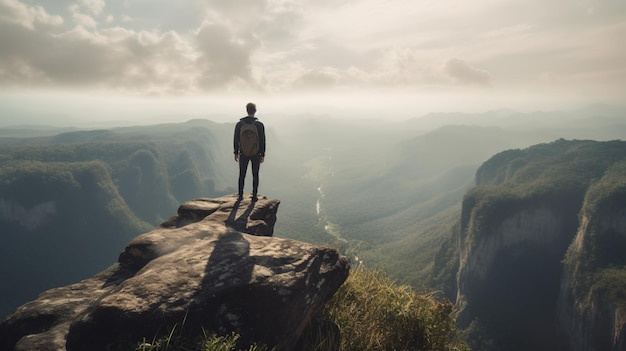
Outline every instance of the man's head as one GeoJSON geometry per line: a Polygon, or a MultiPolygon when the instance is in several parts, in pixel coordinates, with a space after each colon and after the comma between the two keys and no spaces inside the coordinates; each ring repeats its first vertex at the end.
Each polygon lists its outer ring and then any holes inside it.
{"type": "Polygon", "coordinates": [[[252,116],[253,115],[256,113],[256,105],[253,103],[248,103],[246,106],[246,108],[248,115],[252,116]]]}

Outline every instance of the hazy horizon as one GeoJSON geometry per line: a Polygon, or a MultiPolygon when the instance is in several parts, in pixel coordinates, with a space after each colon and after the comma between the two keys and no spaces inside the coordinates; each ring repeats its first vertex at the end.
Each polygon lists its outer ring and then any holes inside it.
{"type": "Polygon", "coordinates": [[[574,109],[597,103],[625,106],[626,76],[626,49],[619,39],[626,35],[626,3],[618,2],[523,1],[519,0],[460,3],[449,0],[435,2],[396,0],[383,2],[374,0],[318,1],[275,0],[230,2],[210,0],[109,2],[104,0],[0,0],[0,126],[31,124],[71,126],[118,121],[141,124],[182,121],[194,118],[206,118],[225,123],[242,115],[247,101],[257,102],[260,117],[311,114],[345,118],[373,118],[396,121],[414,118],[433,112],[481,112],[502,109],[525,111],[574,109]]]}
{"type": "Polygon", "coordinates": [[[167,123],[180,123],[195,119],[205,119],[218,123],[233,123],[245,115],[245,101],[254,101],[258,107],[257,118],[270,123],[278,123],[307,116],[345,120],[360,119],[396,123],[417,119],[433,114],[486,114],[499,111],[523,114],[558,112],[575,113],[579,111],[599,108],[614,111],[626,112],[626,104],[597,101],[563,101],[545,100],[531,104],[511,99],[503,103],[495,99],[484,99],[482,105],[467,97],[461,97],[447,101],[445,96],[421,102],[417,96],[413,102],[407,95],[384,99],[374,95],[354,96],[340,100],[306,99],[301,97],[297,99],[287,98],[283,101],[278,98],[245,99],[232,97],[221,101],[209,98],[204,99],[188,97],[167,99],[118,97],[73,93],[61,93],[55,92],[47,94],[30,94],[26,95],[6,94],[0,95],[0,128],[27,126],[46,126],[64,128],[70,127],[83,128],[96,128],[167,123]],[[378,103],[370,107],[362,102],[378,99],[378,103]]]}

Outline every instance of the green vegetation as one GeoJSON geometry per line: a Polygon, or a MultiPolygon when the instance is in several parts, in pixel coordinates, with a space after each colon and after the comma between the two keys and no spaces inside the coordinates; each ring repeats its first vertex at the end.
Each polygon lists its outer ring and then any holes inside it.
{"type": "Polygon", "coordinates": [[[493,226],[521,209],[542,204],[561,209],[564,213],[576,213],[580,210],[587,191],[594,182],[602,177],[612,165],[626,158],[626,142],[616,141],[607,142],[559,140],[551,143],[537,145],[524,150],[513,150],[502,152],[483,164],[477,171],[477,186],[469,191],[464,198],[464,207],[471,211],[471,217],[464,218],[473,224],[468,229],[470,235],[484,235],[492,232],[493,226]]]}
{"type": "Polygon", "coordinates": [[[453,299],[451,278],[455,275],[452,260],[441,257],[452,270],[433,272],[435,256],[461,214],[461,199],[472,186],[475,178],[479,186],[471,190],[463,200],[468,210],[464,217],[465,225],[472,218],[472,233],[488,233],[494,224],[524,208],[540,203],[557,208],[565,214],[577,215],[589,185],[602,176],[607,167],[624,156],[624,141],[601,142],[578,140],[563,140],[497,153],[505,148],[531,145],[528,139],[549,140],[546,136],[517,134],[498,129],[467,126],[447,127],[409,139],[389,142],[383,132],[358,131],[353,134],[362,140],[377,140],[364,154],[359,142],[352,143],[335,136],[341,126],[322,139],[304,135],[296,142],[307,144],[311,149],[286,163],[295,167],[305,164],[305,180],[283,182],[298,190],[281,192],[281,199],[286,201],[280,212],[297,221],[289,224],[287,219],[277,222],[277,235],[344,248],[372,267],[383,268],[391,277],[422,291],[443,290],[453,299]],[[326,224],[341,234],[347,245],[333,242],[323,231],[326,224]],[[322,213],[319,220],[311,215],[315,213],[316,188],[321,185],[323,195],[319,199],[322,213]],[[477,167],[494,154],[483,166],[477,167]]]}
{"type": "Polygon", "coordinates": [[[436,300],[433,296],[416,294],[408,285],[398,285],[380,270],[371,270],[361,266],[353,271],[347,280],[325,307],[323,316],[339,325],[341,329],[341,351],[382,350],[463,350],[467,348],[462,343],[452,341],[455,330],[455,321],[452,316],[453,306],[450,302],[436,300]]]}
{"type": "Polygon", "coordinates": [[[460,263],[458,241],[461,236],[461,221],[457,220],[456,224],[452,227],[451,234],[441,245],[434,259],[428,286],[435,287],[441,290],[444,296],[450,300],[455,301],[457,293],[457,275],[460,263]]]}
{"type": "MultiPolygon", "coordinates": [[[[419,295],[406,285],[398,285],[380,270],[372,270],[362,266],[350,272],[350,276],[326,305],[320,317],[339,326],[341,335],[339,339],[329,328],[322,328],[313,323],[305,330],[298,351],[325,351],[337,346],[332,341],[340,339],[340,351],[422,351],[453,351],[470,350],[465,344],[454,339],[456,330],[452,304],[447,301],[440,301],[429,295],[419,295]]],[[[198,338],[192,338],[173,328],[168,335],[148,341],[144,338],[135,349],[139,351],[267,351],[267,347],[261,345],[243,346],[237,344],[239,337],[235,335],[219,336],[205,332],[198,338]]]]}
{"type": "MultiPolygon", "coordinates": [[[[321,208],[327,216],[329,222],[335,224],[353,252],[363,261],[372,267],[382,268],[394,279],[410,285],[422,292],[442,288],[431,284],[433,262],[437,253],[459,216],[463,194],[473,186],[476,169],[485,160],[501,150],[534,144],[536,140],[545,140],[545,136],[534,133],[513,132],[499,128],[464,125],[450,125],[428,132],[411,130],[411,124],[399,126],[405,130],[390,131],[385,127],[379,127],[372,131],[361,131],[349,137],[361,138],[353,144],[344,140],[332,144],[332,139],[327,145],[326,173],[317,170],[325,195],[321,200],[321,208]],[[370,141],[366,149],[362,147],[364,140],[370,141]]],[[[416,125],[427,120],[414,121],[416,125]]]]}
{"type": "MultiPolygon", "coordinates": [[[[57,168],[97,160],[103,164],[113,183],[134,213],[149,223],[156,224],[174,213],[179,202],[190,199],[176,196],[213,196],[217,194],[215,184],[217,171],[211,167],[211,159],[201,153],[194,153],[194,149],[206,149],[208,145],[196,144],[206,142],[166,139],[156,141],[139,142],[130,140],[42,145],[21,147],[1,148],[0,152],[10,155],[17,164],[10,161],[2,162],[2,168],[20,168],[20,175],[13,175],[9,180],[4,172],[0,173],[0,183],[7,183],[19,176],[25,176],[30,169],[39,168],[41,164],[53,165],[57,168]]],[[[56,179],[64,182],[63,178],[71,179],[71,174],[56,179]]]]}
{"type": "MultiPolygon", "coordinates": [[[[371,267],[381,267],[393,279],[423,291],[441,288],[453,299],[458,258],[455,245],[457,237],[445,239],[461,215],[461,228],[472,220],[471,234],[484,235],[501,219],[527,206],[545,202],[575,215],[585,200],[584,212],[599,213],[616,210],[616,205],[624,202],[624,191],[615,186],[626,172],[626,166],[616,163],[625,158],[625,142],[560,141],[498,153],[477,169],[486,158],[501,150],[535,144],[521,135],[493,128],[455,126],[416,136],[416,130],[384,130],[378,124],[360,125],[289,119],[295,132],[278,135],[270,128],[268,156],[262,170],[261,193],[282,200],[279,220],[274,235],[321,244],[330,244],[357,255],[371,267]],[[337,242],[325,229],[328,223],[348,244],[337,242]],[[322,216],[316,215],[316,200],[320,200],[322,216]],[[473,184],[475,175],[478,186],[462,197],[473,184]],[[466,213],[461,214],[461,198],[466,213]]],[[[108,265],[130,238],[174,214],[179,202],[202,196],[212,197],[234,192],[236,172],[230,148],[233,124],[218,125],[207,121],[193,121],[182,124],[64,133],[55,136],[23,139],[0,139],[0,193],[8,206],[29,213],[43,203],[55,200],[57,215],[45,219],[46,226],[30,231],[19,221],[9,220],[3,235],[12,239],[0,251],[0,262],[27,268],[26,255],[13,249],[25,248],[44,262],[55,262],[54,271],[62,271],[86,260],[82,258],[54,258],[49,252],[63,252],[73,245],[86,255],[91,255],[95,246],[108,248],[107,256],[98,263],[108,265]]],[[[602,262],[595,258],[614,257],[598,251],[579,258],[596,268],[596,275],[586,276],[587,286],[606,287],[603,269],[621,269],[625,263],[615,259],[602,262]]],[[[422,300],[396,292],[391,300],[379,301],[383,308],[367,317],[397,323],[396,329],[402,330],[403,322],[385,319],[399,311],[390,301],[396,298],[422,300]]],[[[423,325],[406,322],[406,327],[427,339],[435,336],[423,325]]],[[[375,331],[391,345],[401,345],[406,339],[375,331]]],[[[49,272],[26,272],[23,276],[49,282],[49,272]]],[[[612,240],[598,239],[589,247],[610,249],[612,240]]],[[[17,283],[19,276],[10,276],[0,280],[17,283]]],[[[49,285],[28,287],[36,293],[49,285]]],[[[17,287],[22,300],[31,298],[17,287]]],[[[354,321],[354,331],[365,323],[354,321]]],[[[462,229],[454,228],[454,235],[462,235],[462,229]]],[[[382,326],[368,326],[372,333],[382,326]]],[[[437,349],[439,344],[421,347],[437,349]]],[[[356,273],[345,285],[358,278],[356,273]]],[[[382,296],[389,288],[375,293],[382,296]]]]}
{"type": "Polygon", "coordinates": [[[154,227],[137,217],[128,206],[113,183],[108,166],[100,160],[66,163],[62,162],[12,161],[2,164],[0,168],[0,215],[3,229],[1,235],[3,244],[0,248],[0,265],[13,268],[0,271],[0,279],[7,284],[0,285],[0,314],[8,313],[9,309],[36,297],[41,292],[52,287],[69,284],[85,278],[111,265],[125,246],[133,237],[154,227]]]}
{"type": "Polygon", "coordinates": [[[232,191],[225,184],[220,162],[212,151],[215,147],[216,139],[208,128],[213,123],[193,121],[184,124],[74,132],[48,137],[21,139],[7,146],[0,146],[0,183],[3,198],[27,207],[43,201],[57,200],[79,194],[83,200],[95,200],[85,191],[92,187],[103,187],[115,192],[135,216],[152,227],[174,214],[179,203],[196,197],[221,195],[232,191]],[[92,169],[93,176],[80,181],[76,173],[82,169],[92,169]]]}
{"type": "Polygon", "coordinates": [[[626,238],[615,219],[622,218],[626,212],[626,159],[609,167],[603,177],[591,185],[586,195],[581,214],[586,224],[578,234],[583,236],[578,244],[574,243],[569,247],[565,262],[573,269],[573,285],[575,293],[579,296],[586,296],[591,299],[596,293],[607,292],[612,301],[620,308],[626,309],[626,259],[626,238]]]}
{"type": "Polygon", "coordinates": [[[626,201],[626,160],[621,162],[617,162],[610,167],[599,181],[596,182],[590,187],[585,199],[585,204],[583,208],[583,214],[590,215],[594,212],[601,212],[614,211],[622,206],[626,201]]]}
{"type": "Polygon", "coordinates": [[[239,335],[235,334],[220,336],[214,334],[208,335],[195,339],[187,337],[183,335],[177,335],[175,327],[168,336],[148,342],[145,339],[136,346],[135,351],[270,351],[268,347],[263,345],[252,345],[246,348],[242,349],[238,347],[239,335]]]}
{"type": "MultiPolygon", "coordinates": [[[[463,335],[472,347],[480,349],[554,349],[560,342],[554,321],[557,313],[555,302],[559,296],[563,269],[562,259],[565,255],[566,271],[571,270],[574,295],[583,302],[592,302],[600,294],[606,294],[618,305],[623,306],[625,286],[624,274],[626,245],[621,218],[626,214],[626,141],[603,142],[579,140],[558,140],[551,143],[537,145],[524,149],[501,152],[484,163],[478,170],[476,176],[477,185],[464,195],[461,217],[436,257],[432,277],[432,286],[442,289],[447,297],[453,299],[457,293],[456,278],[459,266],[459,241],[466,247],[466,253],[477,255],[473,248],[485,247],[474,245],[489,236],[501,234],[501,223],[520,212],[546,209],[557,223],[558,232],[549,233],[555,237],[549,243],[537,244],[531,241],[503,247],[496,254],[485,275],[484,281],[478,282],[470,277],[457,283],[463,284],[468,304],[463,313],[463,335]],[[572,242],[578,230],[578,237],[572,242]]],[[[524,216],[517,222],[506,222],[511,225],[523,226],[524,216]]]]}
{"type": "Polygon", "coordinates": [[[0,280],[7,283],[0,286],[0,317],[47,289],[78,281],[96,273],[116,261],[119,254],[132,238],[151,229],[174,214],[181,202],[200,197],[213,197],[232,192],[232,188],[227,188],[221,158],[215,154],[217,141],[209,127],[214,127],[213,123],[196,121],[183,124],[63,133],[56,136],[18,139],[0,139],[0,218],[3,244],[0,248],[0,265],[15,268],[0,271],[0,280]]]}
{"type": "MultiPolygon", "coordinates": [[[[511,249],[520,259],[508,259],[505,253],[492,265],[490,274],[482,285],[491,287],[474,291],[473,314],[480,322],[481,327],[475,330],[466,330],[470,338],[488,337],[500,347],[512,349],[524,345],[523,349],[536,349],[540,346],[550,350],[558,342],[554,322],[557,312],[554,302],[559,296],[559,280],[571,281],[574,301],[567,301],[581,308],[596,304],[598,296],[608,296],[617,306],[624,306],[624,295],[626,280],[624,275],[626,242],[620,222],[626,210],[626,142],[620,141],[601,142],[574,140],[559,140],[551,143],[538,145],[522,150],[511,150],[497,155],[482,165],[477,172],[478,186],[468,193],[464,199],[462,226],[466,231],[468,238],[465,244],[470,246],[479,238],[496,234],[497,225],[517,212],[545,207],[559,220],[558,239],[550,244],[525,248],[519,246],[511,249]],[[509,296],[515,296],[515,291],[525,291],[514,301],[504,299],[509,296]],[[535,329],[524,327],[530,321],[543,327],[535,329]],[[565,257],[565,269],[560,261],[565,257]],[[497,305],[499,299],[507,302],[497,305]],[[522,344],[523,340],[528,340],[528,344],[522,344]],[[508,320],[511,315],[516,319],[508,320]]],[[[447,250],[446,254],[454,255],[459,253],[447,250]]],[[[445,276],[446,265],[439,275],[445,276]]]]}
{"type": "Polygon", "coordinates": [[[591,291],[592,295],[601,292],[607,292],[611,300],[620,309],[626,311],[626,267],[620,268],[609,268],[598,271],[594,276],[594,282],[591,291]]]}

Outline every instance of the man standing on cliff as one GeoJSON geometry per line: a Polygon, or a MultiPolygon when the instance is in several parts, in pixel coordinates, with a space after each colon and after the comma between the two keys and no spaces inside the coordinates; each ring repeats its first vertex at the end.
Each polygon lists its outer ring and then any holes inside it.
{"type": "Polygon", "coordinates": [[[235,128],[234,137],[234,160],[239,163],[238,196],[238,200],[242,200],[245,178],[247,172],[248,164],[252,163],[253,186],[252,195],[252,201],[256,201],[259,182],[259,173],[260,165],[264,160],[266,146],[264,125],[254,116],[256,112],[256,105],[252,103],[247,103],[246,108],[248,115],[240,119],[235,128]]]}

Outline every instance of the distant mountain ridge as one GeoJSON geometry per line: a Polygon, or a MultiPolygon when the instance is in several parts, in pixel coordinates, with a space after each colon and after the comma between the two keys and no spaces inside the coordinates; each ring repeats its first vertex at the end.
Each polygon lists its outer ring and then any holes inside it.
{"type": "Polygon", "coordinates": [[[431,130],[450,125],[483,126],[497,127],[521,131],[534,131],[538,133],[549,133],[553,135],[552,139],[563,137],[571,139],[583,139],[606,140],[619,139],[626,135],[625,107],[597,104],[566,111],[559,110],[549,111],[538,110],[530,112],[522,112],[506,109],[495,110],[477,113],[432,113],[404,122],[405,127],[431,130]]]}

